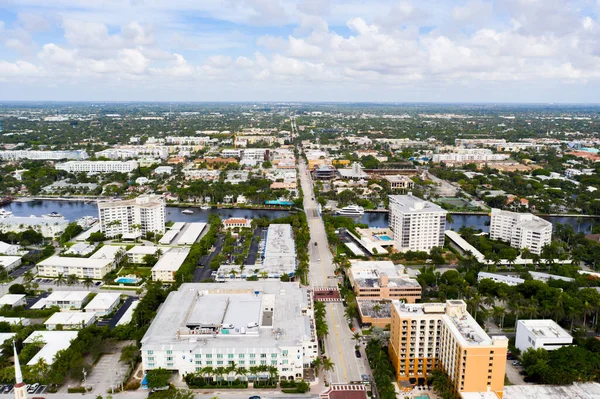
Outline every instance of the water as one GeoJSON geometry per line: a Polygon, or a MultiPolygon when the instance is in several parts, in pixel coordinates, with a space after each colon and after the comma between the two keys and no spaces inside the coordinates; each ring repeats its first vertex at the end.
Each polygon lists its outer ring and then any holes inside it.
{"type": "MultiPolygon", "coordinates": [[[[487,215],[452,215],[453,222],[448,224],[448,228],[458,231],[463,226],[467,226],[487,232],[489,232],[489,227],[490,217],[487,215]]],[[[590,233],[593,227],[600,224],[600,219],[583,218],[579,220],[575,217],[545,217],[544,219],[548,220],[555,226],[558,224],[570,224],[576,232],[590,233]]],[[[366,213],[362,216],[354,219],[359,223],[367,224],[371,227],[376,227],[383,228],[388,227],[388,213],[366,213]]]]}
{"type": "Polygon", "coordinates": [[[136,278],[120,277],[115,280],[116,283],[135,284],[138,282],[138,279],[136,278]]]}
{"type": "MultiPolygon", "coordinates": [[[[16,216],[27,216],[34,215],[39,216],[53,212],[57,212],[63,215],[68,220],[73,221],[84,216],[91,216],[98,217],[97,207],[95,203],[85,203],[81,201],[70,201],[40,200],[21,203],[14,202],[1,208],[11,211],[16,216]]],[[[167,220],[175,222],[207,222],[210,213],[216,213],[223,219],[234,217],[249,219],[263,217],[270,219],[288,216],[289,212],[284,210],[276,211],[241,209],[220,209],[202,210],[198,208],[191,208],[194,212],[193,216],[180,213],[185,208],[177,208],[167,207],[167,220]]],[[[449,223],[447,227],[457,230],[464,226],[468,226],[488,232],[490,217],[486,215],[452,215],[453,223],[449,223]]],[[[579,220],[575,217],[545,217],[555,225],[559,223],[563,224],[568,223],[578,232],[590,233],[594,225],[600,224],[600,219],[583,218],[579,220]]],[[[365,213],[363,216],[352,218],[359,223],[363,223],[373,227],[388,228],[388,213],[365,213]]]]}
{"type": "MultiPolygon", "coordinates": [[[[39,216],[53,212],[57,212],[61,214],[69,221],[73,221],[84,216],[91,216],[98,217],[97,205],[94,203],[86,203],[82,201],[67,201],[45,200],[37,200],[39,201],[21,202],[14,202],[1,208],[13,212],[14,216],[23,216],[27,217],[32,215],[39,216]]],[[[279,211],[242,209],[220,209],[202,210],[198,208],[188,208],[193,210],[195,214],[189,215],[180,213],[184,208],[167,207],[166,212],[166,216],[167,220],[175,222],[207,222],[210,214],[214,213],[219,215],[223,219],[234,217],[237,218],[246,218],[250,219],[264,217],[271,219],[288,216],[290,212],[283,210],[279,211]]]]}

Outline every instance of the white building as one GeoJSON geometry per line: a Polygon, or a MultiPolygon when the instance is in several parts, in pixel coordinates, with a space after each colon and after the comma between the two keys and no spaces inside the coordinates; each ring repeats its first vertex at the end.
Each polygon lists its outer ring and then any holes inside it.
{"type": "Polygon", "coordinates": [[[128,259],[130,263],[140,264],[144,263],[144,257],[147,255],[158,256],[156,255],[160,253],[164,255],[170,248],[159,247],[151,246],[135,246],[127,252],[128,259]]]}
{"type": "Polygon", "coordinates": [[[4,270],[9,272],[13,270],[21,265],[21,257],[19,256],[0,256],[0,266],[4,268],[4,270]]]}
{"type": "Polygon", "coordinates": [[[6,294],[0,298],[0,308],[1,308],[8,305],[9,306],[13,308],[24,305],[26,304],[25,297],[27,297],[23,294],[6,294]]]}
{"type": "Polygon", "coordinates": [[[455,162],[460,163],[498,161],[509,159],[511,155],[505,154],[497,154],[488,149],[458,149],[454,152],[450,153],[433,154],[432,162],[455,162]]]}
{"type": "Polygon", "coordinates": [[[37,264],[38,275],[48,277],[58,277],[59,273],[64,276],[73,275],[82,279],[88,277],[94,279],[101,279],[109,272],[114,269],[115,264],[114,259],[101,259],[68,257],[52,256],[37,264]]]}
{"type": "Polygon", "coordinates": [[[251,219],[241,218],[227,218],[229,219],[224,219],[222,222],[224,229],[243,228],[251,228],[251,224],[252,220],[251,219]]]}
{"type": "Polygon", "coordinates": [[[105,316],[109,315],[116,309],[120,302],[120,293],[108,293],[110,292],[103,293],[99,293],[85,306],[84,311],[94,313],[97,317],[105,316]]]}
{"type": "Polygon", "coordinates": [[[489,279],[497,283],[502,283],[506,284],[510,286],[514,286],[525,283],[524,279],[517,277],[486,272],[480,271],[478,274],[478,282],[484,279],[489,279]]]}
{"type": "Polygon", "coordinates": [[[510,243],[512,247],[521,249],[528,248],[530,252],[539,255],[545,245],[550,244],[552,235],[552,223],[530,213],[517,213],[493,208],[491,213],[490,234],[490,239],[499,239],[510,243]]]}
{"type": "Polygon", "coordinates": [[[129,173],[138,168],[138,161],[70,161],[65,163],[55,165],[55,169],[64,170],[71,173],[87,172],[85,173],[110,173],[114,172],[125,173],[129,173]]]}
{"type": "Polygon", "coordinates": [[[414,186],[414,181],[410,177],[399,175],[388,175],[383,178],[389,182],[391,190],[411,190],[414,186]]]}
{"type": "Polygon", "coordinates": [[[446,217],[447,211],[439,206],[428,201],[423,200],[409,193],[408,195],[393,195],[389,197],[389,227],[394,233],[394,242],[396,250],[403,252],[410,251],[429,251],[434,247],[443,247],[444,243],[444,233],[446,226],[446,217]]]}
{"type": "Polygon", "coordinates": [[[0,241],[0,254],[7,255],[17,255],[20,249],[20,245],[12,245],[2,241],[0,241]]]}
{"type": "Polygon", "coordinates": [[[53,364],[56,354],[60,351],[68,348],[73,340],[77,338],[78,332],[74,331],[45,331],[41,330],[39,331],[35,331],[28,337],[23,342],[25,345],[36,342],[41,342],[45,344],[42,348],[26,365],[31,366],[37,364],[40,359],[44,359],[45,363],[49,365],[53,364]]]}
{"type": "Polygon", "coordinates": [[[173,248],[162,256],[154,266],[152,269],[152,281],[175,282],[175,274],[184,262],[190,252],[190,248],[173,248]]]}
{"type": "Polygon", "coordinates": [[[81,309],[90,292],[88,291],[54,291],[47,297],[41,299],[30,308],[35,309],[39,309],[53,307],[58,307],[63,310],[81,309]]]}
{"type": "Polygon", "coordinates": [[[26,159],[29,160],[57,160],[66,159],[82,160],[90,158],[84,150],[62,151],[48,151],[26,150],[9,150],[5,151],[0,151],[0,159],[9,161],[14,160],[26,159]]]}
{"type": "Polygon", "coordinates": [[[55,313],[48,319],[44,323],[44,324],[48,330],[56,330],[60,326],[66,330],[72,330],[81,329],[89,326],[95,322],[96,318],[95,313],[72,311],[66,311],[64,312],[59,312],[55,313]]]}
{"type": "Polygon", "coordinates": [[[191,245],[195,243],[198,239],[205,228],[207,223],[200,223],[196,222],[194,223],[187,223],[185,228],[182,232],[180,237],[177,242],[177,245],[191,245]]]}
{"type": "Polygon", "coordinates": [[[123,235],[144,235],[149,232],[164,235],[165,229],[166,207],[164,199],[160,196],[156,195],[144,195],[130,200],[123,200],[102,202],[98,202],[99,217],[102,232],[108,237],[114,237],[120,234],[123,235]],[[134,228],[139,225],[138,229],[134,228]]]}
{"type": "Polygon", "coordinates": [[[183,284],[178,291],[171,292],[141,341],[142,362],[144,371],[160,368],[177,371],[181,375],[198,371],[204,367],[225,367],[231,363],[247,369],[254,366],[276,366],[281,380],[302,379],[304,370],[318,356],[318,346],[314,326],[311,294],[297,283],[286,283],[278,281],[257,281],[252,282],[232,282],[228,284],[183,284]]]}
{"type": "Polygon", "coordinates": [[[518,320],[517,325],[515,342],[515,346],[523,353],[529,348],[538,349],[542,348],[550,351],[565,346],[571,345],[573,341],[572,336],[555,322],[552,320],[542,319],[544,320],[518,320]]]}
{"type": "Polygon", "coordinates": [[[47,218],[31,216],[32,217],[20,217],[10,216],[12,217],[0,218],[0,230],[4,233],[12,232],[19,233],[31,229],[37,231],[45,237],[57,237],[65,230],[69,222],[63,218],[47,218]]]}
{"type": "Polygon", "coordinates": [[[164,174],[171,175],[173,170],[173,167],[171,166],[159,166],[154,170],[154,174],[164,174]]]}

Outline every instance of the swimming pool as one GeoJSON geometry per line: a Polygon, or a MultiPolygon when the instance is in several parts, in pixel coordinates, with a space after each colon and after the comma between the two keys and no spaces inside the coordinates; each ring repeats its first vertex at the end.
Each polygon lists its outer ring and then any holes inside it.
{"type": "Polygon", "coordinates": [[[378,235],[380,236],[376,236],[381,240],[385,241],[389,241],[392,239],[389,236],[385,235],[378,235]]]}
{"type": "Polygon", "coordinates": [[[429,399],[429,396],[427,395],[422,395],[414,397],[414,399],[429,399]]]}
{"type": "Polygon", "coordinates": [[[116,283],[129,284],[134,284],[138,283],[139,279],[138,278],[124,277],[120,277],[115,280],[116,283]]]}

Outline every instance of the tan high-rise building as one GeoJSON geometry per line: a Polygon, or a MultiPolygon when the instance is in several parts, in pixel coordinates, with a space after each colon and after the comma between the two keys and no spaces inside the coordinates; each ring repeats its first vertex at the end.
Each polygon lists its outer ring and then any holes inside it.
{"type": "Polygon", "coordinates": [[[425,380],[434,368],[439,367],[448,374],[456,392],[484,392],[489,389],[501,396],[503,391],[508,339],[504,336],[489,337],[468,312],[465,301],[459,300],[450,300],[445,303],[405,304],[398,301],[392,301],[392,312],[391,335],[389,350],[398,380],[401,384],[413,384],[425,380]]]}

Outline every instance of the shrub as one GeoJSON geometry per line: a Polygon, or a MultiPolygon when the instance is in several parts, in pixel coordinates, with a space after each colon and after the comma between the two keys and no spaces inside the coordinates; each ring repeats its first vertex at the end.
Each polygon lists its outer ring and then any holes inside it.
{"type": "Polygon", "coordinates": [[[69,387],[68,389],[68,393],[86,393],[86,388],[82,386],[78,387],[69,387]]]}
{"type": "Polygon", "coordinates": [[[134,381],[127,383],[124,388],[126,390],[135,390],[139,389],[141,385],[140,381],[134,381]]]}

